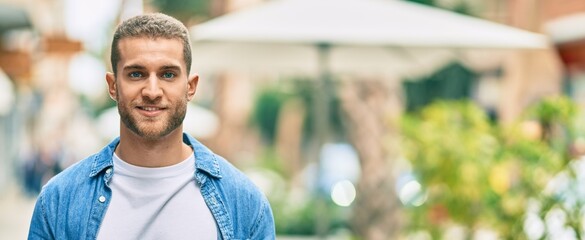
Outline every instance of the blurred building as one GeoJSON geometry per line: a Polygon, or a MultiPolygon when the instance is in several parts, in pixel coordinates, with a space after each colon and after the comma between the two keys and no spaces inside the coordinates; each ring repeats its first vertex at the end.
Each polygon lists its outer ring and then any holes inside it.
{"type": "MultiPolygon", "coordinates": [[[[92,122],[82,106],[83,96],[76,88],[73,80],[82,81],[89,77],[72,78],[70,68],[74,59],[87,50],[82,41],[72,36],[67,23],[68,1],[24,1],[2,0],[0,4],[0,68],[9,80],[13,97],[10,110],[0,117],[3,129],[0,133],[0,149],[4,150],[0,160],[6,181],[0,183],[0,192],[3,186],[16,183],[22,184],[27,192],[35,194],[48,179],[65,167],[71,164],[82,155],[96,150],[97,140],[90,134],[92,122]],[[82,135],[86,141],[78,141],[82,135]]],[[[9,102],[5,99],[0,99],[0,105],[9,102]]],[[[87,81],[81,85],[89,85],[87,81]]]]}
{"type": "Polygon", "coordinates": [[[30,17],[26,9],[22,7],[0,2],[0,152],[3,152],[0,156],[0,192],[4,190],[13,180],[15,167],[14,160],[18,153],[18,142],[20,134],[19,128],[22,124],[20,114],[22,109],[17,108],[18,98],[17,86],[22,82],[27,82],[30,78],[32,70],[32,47],[30,43],[32,28],[33,28],[30,17]]]}
{"type": "Polygon", "coordinates": [[[585,106],[585,27],[585,1],[573,0],[565,0],[561,2],[548,0],[543,2],[542,12],[538,15],[542,18],[544,30],[551,38],[563,64],[564,68],[564,85],[565,93],[569,95],[582,106],[585,106]]]}
{"type": "MultiPolygon", "coordinates": [[[[560,66],[559,68],[561,79],[559,85],[561,92],[569,95],[581,105],[585,107],[585,30],[583,27],[585,24],[585,1],[579,0],[501,0],[494,2],[491,9],[492,17],[513,26],[529,30],[546,34],[550,36],[551,42],[560,66]],[[500,14],[493,14],[496,12],[500,14]]],[[[526,87],[529,88],[545,88],[545,86],[540,86],[531,80],[526,87]]]]}

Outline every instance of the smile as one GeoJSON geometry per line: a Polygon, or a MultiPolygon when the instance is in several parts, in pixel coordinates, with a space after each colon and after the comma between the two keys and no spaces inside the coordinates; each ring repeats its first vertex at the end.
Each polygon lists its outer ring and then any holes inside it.
{"type": "Polygon", "coordinates": [[[137,107],[140,109],[146,111],[156,111],[163,110],[163,108],[153,107],[137,107]]]}
{"type": "Polygon", "coordinates": [[[140,114],[147,117],[154,117],[160,115],[166,108],[157,107],[147,106],[138,106],[137,109],[138,109],[140,114]]]}

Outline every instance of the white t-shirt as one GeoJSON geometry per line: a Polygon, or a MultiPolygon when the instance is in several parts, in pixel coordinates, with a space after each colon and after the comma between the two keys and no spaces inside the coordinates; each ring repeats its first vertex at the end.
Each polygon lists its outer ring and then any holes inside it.
{"type": "Polygon", "coordinates": [[[157,168],[149,168],[134,166],[122,160],[114,153],[113,160],[114,174],[109,185],[112,191],[112,198],[100,227],[97,239],[217,239],[217,225],[201,194],[200,189],[194,178],[195,168],[195,160],[194,155],[175,165],[157,168]]]}

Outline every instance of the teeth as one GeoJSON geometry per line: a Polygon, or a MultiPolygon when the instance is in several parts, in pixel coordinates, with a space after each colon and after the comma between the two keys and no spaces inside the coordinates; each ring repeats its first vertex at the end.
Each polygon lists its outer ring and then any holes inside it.
{"type": "Polygon", "coordinates": [[[143,107],[144,110],[149,111],[155,111],[160,110],[160,108],[150,107],[143,107]]]}

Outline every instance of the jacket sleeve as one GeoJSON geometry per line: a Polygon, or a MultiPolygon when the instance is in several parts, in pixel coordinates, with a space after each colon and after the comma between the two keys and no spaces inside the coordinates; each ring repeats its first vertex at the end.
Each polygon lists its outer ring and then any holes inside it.
{"type": "Polygon", "coordinates": [[[275,240],[275,227],[273,215],[270,205],[266,198],[263,196],[260,212],[255,222],[249,239],[259,239],[268,240],[266,239],[275,240]]]}
{"type": "Polygon", "coordinates": [[[46,209],[43,200],[44,200],[42,191],[37,199],[33,213],[29,229],[28,238],[29,240],[44,239],[54,239],[54,237],[50,230],[50,228],[47,219],[46,213],[46,209]]]}

